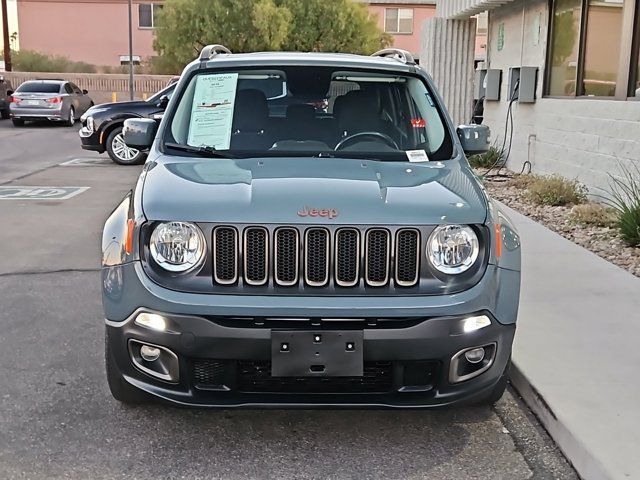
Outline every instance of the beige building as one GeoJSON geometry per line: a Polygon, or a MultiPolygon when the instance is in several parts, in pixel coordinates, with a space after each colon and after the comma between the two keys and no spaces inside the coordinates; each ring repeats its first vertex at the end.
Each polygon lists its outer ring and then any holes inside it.
{"type": "Polygon", "coordinates": [[[530,92],[519,91],[520,95],[531,93],[536,95],[531,103],[513,100],[514,137],[509,166],[517,171],[530,165],[534,172],[544,174],[555,173],[584,182],[597,194],[608,187],[609,175],[620,173],[620,165],[632,166],[640,163],[640,2],[635,0],[443,0],[438,6],[440,16],[448,22],[468,22],[472,15],[489,10],[487,62],[481,67],[493,72],[493,78],[499,78],[499,100],[484,100],[485,123],[491,126],[494,138],[502,144],[504,124],[510,100],[509,81],[513,68],[533,67],[535,81],[524,86],[531,86],[530,92]]]}

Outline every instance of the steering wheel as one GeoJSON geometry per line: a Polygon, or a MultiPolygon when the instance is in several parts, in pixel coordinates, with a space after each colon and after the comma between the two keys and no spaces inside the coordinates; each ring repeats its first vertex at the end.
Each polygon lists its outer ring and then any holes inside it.
{"type": "Polygon", "coordinates": [[[335,146],[334,151],[338,151],[344,148],[348,144],[359,138],[364,137],[372,137],[377,140],[381,140],[388,145],[397,150],[400,150],[399,145],[389,136],[385,134],[379,132],[371,131],[362,132],[350,135],[343,139],[335,146]]]}

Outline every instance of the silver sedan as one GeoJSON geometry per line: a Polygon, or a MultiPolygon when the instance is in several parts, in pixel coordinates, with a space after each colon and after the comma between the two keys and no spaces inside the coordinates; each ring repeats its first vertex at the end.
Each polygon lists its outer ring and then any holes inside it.
{"type": "Polygon", "coordinates": [[[22,83],[11,95],[10,110],[10,115],[15,126],[22,126],[28,120],[44,120],[62,122],[69,126],[73,126],[76,120],[88,109],[93,105],[93,101],[87,94],[87,90],[82,90],[71,82],[60,80],[33,80],[22,83]]]}

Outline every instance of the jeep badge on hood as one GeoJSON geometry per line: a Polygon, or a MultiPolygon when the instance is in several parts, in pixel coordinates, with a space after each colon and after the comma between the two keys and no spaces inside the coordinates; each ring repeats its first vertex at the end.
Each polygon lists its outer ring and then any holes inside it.
{"type": "Polygon", "coordinates": [[[298,216],[303,217],[324,217],[332,219],[338,216],[339,214],[338,210],[334,209],[323,209],[311,208],[305,205],[304,209],[297,212],[298,216]]]}

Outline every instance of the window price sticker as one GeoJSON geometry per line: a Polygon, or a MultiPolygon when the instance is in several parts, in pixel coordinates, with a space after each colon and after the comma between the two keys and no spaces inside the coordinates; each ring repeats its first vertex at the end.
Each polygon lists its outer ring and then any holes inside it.
{"type": "Polygon", "coordinates": [[[409,150],[411,151],[406,151],[407,159],[408,157],[409,162],[414,163],[429,162],[429,158],[425,150],[409,150]]]}

